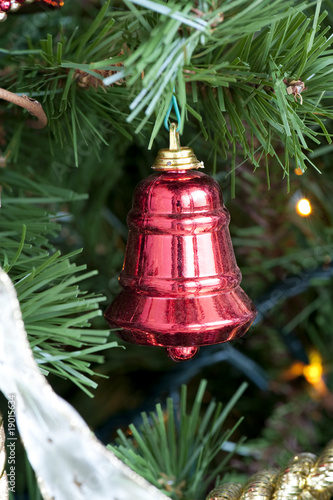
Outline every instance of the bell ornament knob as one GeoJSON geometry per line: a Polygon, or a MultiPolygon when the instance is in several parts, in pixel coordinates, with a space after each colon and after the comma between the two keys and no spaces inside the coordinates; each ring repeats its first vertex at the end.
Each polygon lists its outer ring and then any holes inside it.
{"type": "Polygon", "coordinates": [[[176,171],[194,169],[204,168],[204,165],[202,161],[198,161],[192,149],[188,147],[180,147],[180,141],[179,134],[177,131],[177,125],[173,122],[170,127],[169,144],[169,148],[160,149],[152,167],[153,170],[162,171],[176,171]]]}
{"type": "Polygon", "coordinates": [[[176,362],[185,361],[192,359],[197,353],[199,351],[199,347],[192,346],[190,347],[170,347],[166,348],[166,351],[168,355],[172,360],[176,362]]]}

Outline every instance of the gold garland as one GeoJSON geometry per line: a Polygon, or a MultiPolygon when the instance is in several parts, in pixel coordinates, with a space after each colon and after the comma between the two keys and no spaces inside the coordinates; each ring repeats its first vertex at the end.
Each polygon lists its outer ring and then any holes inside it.
{"type": "Polygon", "coordinates": [[[212,490],[206,498],[206,500],[317,500],[329,500],[333,494],[333,440],[326,447],[319,458],[310,453],[301,453],[289,461],[286,467],[282,472],[278,472],[271,470],[262,471],[252,476],[244,486],[237,483],[226,483],[212,490]]]}
{"type": "Polygon", "coordinates": [[[3,500],[7,500],[9,495],[8,488],[8,484],[7,477],[5,469],[6,460],[5,445],[5,435],[3,426],[2,421],[2,416],[0,413],[0,499],[3,500]]]}

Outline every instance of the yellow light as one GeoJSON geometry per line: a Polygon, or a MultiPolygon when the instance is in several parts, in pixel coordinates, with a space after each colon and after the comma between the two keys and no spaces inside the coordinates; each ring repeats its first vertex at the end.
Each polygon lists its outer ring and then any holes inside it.
{"type": "Polygon", "coordinates": [[[309,383],[313,384],[313,385],[317,383],[321,380],[322,372],[322,366],[318,365],[308,365],[304,367],[303,372],[306,379],[309,383]]]}
{"type": "Polygon", "coordinates": [[[315,385],[321,381],[323,373],[323,370],[321,358],[319,354],[315,351],[311,351],[309,355],[310,360],[310,364],[305,366],[304,365],[303,372],[304,376],[308,382],[312,384],[313,385],[315,385]]]}
{"type": "Polygon", "coordinates": [[[303,362],[297,361],[296,361],[286,370],[284,371],[283,375],[283,379],[286,380],[291,380],[300,376],[303,375],[304,366],[305,366],[303,362]]]}
{"type": "Polygon", "coordinates": [[[296,167],[294,171],[296,175],[300,176],[303,175],[303,172],[301,168],[300,167],[296,167]]]}
{"type": "Polygon", "coordinates": [[[312,208],[309,200],[305,198],[303,198],[297,202],[296,209],[299,215],[305,217],[311,214],[312,208]]]}
{"type": "Polygon", "coordinates": [[[300,376],[303,375],[304,377],[314,390],[312,393],[312,397],[324,397],[328,392],[328,388],[327,388],[323,377],[324,371],[322,364],[322,360],[319,353],[315,350],[311,350],[308,355],[309,357],[309,364],[305,365],[303,362],[299,361],[294,362],[282,375],[282,379],[286,381],[291,380],[300,376]]]}

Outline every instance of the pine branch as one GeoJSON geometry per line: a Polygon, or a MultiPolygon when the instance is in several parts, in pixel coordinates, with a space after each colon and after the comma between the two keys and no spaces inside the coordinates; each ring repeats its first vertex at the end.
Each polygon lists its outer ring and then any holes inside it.
{"type": "MultiPolygon", "coordinates": [[[[201,12],[195,3],[182,2],[170,3],[126,0],[124,9],[114,10],[107,1],[96,14],[94,21],[83,18],[79,32],[63,27],[56,40],[50,35],[41,41],[41,49],[31,43],[26,51],[0,49],[5,53],[4,66],[14,68],[5,77],[14,89],[43,100],[53,135],[61,145],[73,141],[75,160],[78,165],[78,136],[88,144],[108,143],[108,138],[113,130],[130,139],[133,122],[137,132],[152,130],[150,146],[160,130],[174,87],[182,113],[183,124],[190,121],[200,126],[202,135],[211,143],[213,157],[232,155],[231,171],[234,177],[236,166],[236,151],[257,168],[273,157],[288,177],[291,163],[305,170],[309,164],[316,168],[308,153],[323,140],[332,142],[324,121],[333,116],[328,91],[332,84],[332,61],[330,47],[333,39],[328,36],[328,28],[321,28],[327,13],[320,14],[321,2],[317,2],[314,14],[311,18],[302,12],[310,3],[284,0],[250,2],[246,0],[235,0],[227,3],[206,2],[201,12]],[[287,92],[288,83],[300,79],[309,88],[302,94],[303,105],[287,92]],[[280,155],[281,143],[285,149],[284,159],[280,155]]],[[[71,22],[77,21],[73,12],[71,22]]]]}
{"type": "Polygon", "coordinates": [[[222,404],[211,401],[203,415],[201,415],[201,405],[206,386],[206,381],[201,381],[191,412],[188,412],[186,407],[187,391],[186,386],[182,386],[179,410],[175,409],[172,398],[167,399],[167,408],[164,412],[160,404],[156,406],[156,412],[149,415],[142,413],[142,425],[137,429],[133,424],[129,426],[131,437],[126,436],[122,430],[118,431],[118,446],[110,446],[111,450],[121,459],[134,470],[174,499],[185,498],[183,499],[202,498],[208,486],[225,467],[232,454],[228,454],[214,469],[214,461],[224,442],[228,440],[240,423],[240,420],[232,429],[224,431],[221,435],[222,428],[229,413],[246,388],[246,383],[242,385],[222,411],[222,404]]]}
{"type": "Polygon", "coordinates": [[[35,203],[59,203],[69,200],[73,201],[83,199],[86,195],[78,195],[68,190],[36,182],[6,169],[0,172],[0,184],[5,186],[2,203],[0,237],[2,244],[0,250],[0,265],[11,276],[17,292],[27,333],[36,360],[45,374],[51,372],[61,377],[69,379],[90,395],[88,388],[96,388],[97,383],[90,378],[96,373],[91,369],[91,363],[102,363],[104,358],[97,353],[106,349],[117,346],[116,342],[107,343],[108,331],[91,328],[91,321],[101,315],[99,304],[103,297],[82,292],[79,287],[80,282],[97,273],[85,271],[86,265],[77,266],[70,261],[79,251],[63,257],[53,247],[49,240],[57,235],[60,227],[53,221],[54,215],[35,203]]]}

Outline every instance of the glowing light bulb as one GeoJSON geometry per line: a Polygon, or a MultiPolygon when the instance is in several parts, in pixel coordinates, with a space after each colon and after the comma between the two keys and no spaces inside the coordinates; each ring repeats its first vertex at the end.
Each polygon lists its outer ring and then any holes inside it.
{"type": "Polygon", "coordinates": [[[303,367],[303,374],[306,379],[314,388],[319,395],[324,396],[328,391],[327,387],[323,378],[324,371],[322,364],[322,360],[318,352],[311,350],[309,354],[309,358],[310,364],[303,367]]]}
{"type": "Polygon", "coordinates": [[[318,364],[313,364],[315,365],[306,365],[303,370],[303,373],[305,377],[308,382],[314,385],[320,381],[322,376],[323,371],[322,366],[318,364]]]}
{"type": "Polygon", "coordinates": [[[294,171],[296,175],[300,176],[303,175],[303,172],[301,168],[300,167],[296,167],[294,171]]]}
{"type": "Polygon", "coordinates": [[[305,217],[309,215],[312,211],[312,208],[309,200],[305,198],[302,198],[302,199],[298,201],[296,207],[297,213],[301,216],[305,217]]]}
{"type": "Polygon", "coordinates": [[[322,364],[322,360],[320,354],[316,351],[312,349],[308,354],[309,358],[309,364],[307,365],[300,361],[295,361],[288,369],[283,372],[282,376],[282,380],[288,381],[296,378],[303,375],[309,384],[311,384],[314,389],[316,394],[320,396],[324,396],[328,393],[328,389],[326,385],[323,377],[324,373],[324,369],[322,364]]]}

